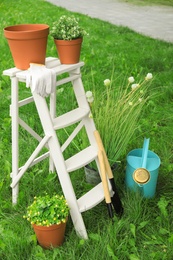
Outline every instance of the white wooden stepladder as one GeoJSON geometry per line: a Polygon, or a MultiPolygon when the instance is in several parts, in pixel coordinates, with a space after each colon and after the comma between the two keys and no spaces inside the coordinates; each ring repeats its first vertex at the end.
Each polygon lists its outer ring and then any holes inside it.
{"type": "Polygon", "coordinates": [[[17,199],[19,190],[19,181],[28,168],[43,160],[49,156],[54,164],[50,163],[50,167],[56,166],[55,167],[64,195],[70,208],[70,214],[76,231],[79,236],[85,239],[87,238],[87,233],[81,213],[95,206],[104,199],[104,195],[102,183],[100,183],[93,188],[79,199],[77,199],[72,185],[69,173],[83,167],[95,159],[98,166],[98,147],[94,135],[95,125],[93,119],[89,118],[90,109],[85,94],[81,78],[80,69],[84,64],[83,62],[70,65],[61,65],[58,58],[46,58],[46,67],[54,70],[58,76],[64,73],[69,73],[66,77],[56,81],[56,87],[71,81],[78,105],[78,107],[56,118],[56,91],[50,95],[50,108],[49,110],[46,99],[35,93],[30,97],[22,100],[18,100],[19,82],[25,82],[28,71],[22,71],[16,68],[9,69],[4,71],[3,74],[10,77],[11,81],[11,95],[12,101],[11,103],[10,114],[12,118],[12,175],[11,173],[12,181],[12,199],[14,204],[17,203],[17,199]],[[39,143],[37,147],[23,166],[19,168],[18,156],[19,154],[18,142],[19,134],[18,128],[19,124],[33,136],[39,143]],[[19,117],[19,107],[29,104],[31,102],[35,102],[37,110],[44,132],[45,136],[42,138],[28,125],[19,117]],[[66,160],[63,158],[63,152],[72,141],[77,134],[84,126],[89,140],[90,145],[88,147],[66,160]],[[78,123],[77,126],[61,147],[57,137],[56,130],[72,125],[78,123]],[[48,152],[45,153],[38,157],[37,156],[44,146],[48,147],[48,152]]]}

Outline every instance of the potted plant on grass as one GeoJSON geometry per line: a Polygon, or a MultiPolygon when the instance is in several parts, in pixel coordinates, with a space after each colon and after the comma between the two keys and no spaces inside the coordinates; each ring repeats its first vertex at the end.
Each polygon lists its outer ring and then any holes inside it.
{"type": "Polygon", "coordinates": [[[80,58],[80,54],[82,42],[83,40],[83,36],[87,35],[86,31],[79,25],[79,20],[73,16],[70,16],[62,15],[59,20],[54,22],[52,27],[50,31],[50,35],[54,38],[55,45],[56,45],[59,58],[62,64],[69,64],[78,63],[80,58]]]}
{"type": "Polygon", "coordinates": [[[29,206],[28,206],[26,214],[24,217],[25,218],[30,222],[34,230],[37,237],[38,243],[44,248],[49,249],[52,247],[57,247],[61,245],[63,243],[67,219],[69,214],[69,208],[67,203],[63,195],[58,195],[56,194],[52,196],[51,196],[47,194],[45,196],[41,196],[35,197],[33,203],[29,206]]]}

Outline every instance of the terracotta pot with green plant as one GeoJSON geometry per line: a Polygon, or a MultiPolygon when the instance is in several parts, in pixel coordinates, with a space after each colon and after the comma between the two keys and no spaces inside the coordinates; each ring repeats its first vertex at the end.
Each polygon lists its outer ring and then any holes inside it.
{"type": "Polygon", "coordinates": [[[47,194],[45,196],[41,196],[35,197],[33,203],[29,206],[28,206],[26,214],[24,217],[25,218],[30,222],[34,230],[37,237],[38,243],[44,248],[49,249],[53,247],[57,247],[61,245],[64,241],[64,239],[66,224],[69,213],[69,208],[67,203],[63,195],[58,195],[56,194],[52,196],[51,196],[47,194]]]}
{"type": "Polygon", "coordinates": [[[79,25],[79,20],[73,16],[70,16],[62,15],[59,20],[54,22],[52,27],[50,31],[50,35],[54,38],[54,40],[57,50],[58,55],[61,63],[64,64],[69,64],[78,63],[80,59],[80,54],[83,37],[87,34],[85,30],[79,25]]]}

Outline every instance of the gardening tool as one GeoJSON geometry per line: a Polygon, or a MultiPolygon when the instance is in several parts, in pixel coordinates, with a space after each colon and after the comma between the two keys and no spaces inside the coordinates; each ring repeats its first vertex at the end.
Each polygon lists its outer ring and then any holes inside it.
{"type": "Polygon", "coordinates": [[[133,176],[134,181],[141,187],[143,187],[142,184],[144,184],[148,182],[150,178],[150,174],[148,170],[146,169],[147,163],[148,152],[149,144],[149,137],[148,139],[144,138],[144,140],[142,154],[141,168],[138,168],[134,171],[133,176]]]}
{"type": "Polygon", "coordinates": [[[106,172],[107,174],[112,187],[113,193],[114,191],[112,198],[111,196],[111,201],[115,210],[115,211],[118,215],[122,215],[123,211],[123,207],[118,193],[117,190],[114,179],[112,171],[106,154],[101,138],[99,133],[96,129],[94,132],[94,135],[98,146],[101,151],[103,152],[103,156],[105,165],[106,172]]]}
{"type": "Polygon", "coordinates": [[[113,213],[112,208],[110,195],[109,190],[107,179],[105,167],[104,162],[103,152],[100,149],[98,152],[99,165],[100,165],[101,176],[103,187],[105,199],[107,206],[110,219],[111,218],[113,218],[113,213]]]}

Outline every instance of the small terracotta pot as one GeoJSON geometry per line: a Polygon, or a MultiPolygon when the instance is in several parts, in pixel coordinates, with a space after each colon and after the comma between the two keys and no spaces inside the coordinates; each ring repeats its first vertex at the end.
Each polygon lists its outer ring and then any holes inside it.
{"type": "Polygon", "coordinates": [[[50,249],[53,247],[58,247],[63,244],[64,240],[66,226],[66,222],[58,225],[52,225],[48,227],[44,226],[38,226],[34,224],[35,225],[32,225],[34,229],[35,233],[37,237],[38,242],[40,245],[41,246],[46,249],[50,249]]]}
{"type": "Polygon", "coordinates": [[[28,69],[30,65],[28,64],[33,63],[45,64],[46,52],[48,33],[49,35],[49,26],[45,24],[23,24],[21,25],[17,25],[11,26],[4,28],[4,34],[8,41],[9,46],[11,51],[15,66],[20,69],[23,70],[28,69]]]}
{"type": "Polygon", "coordinates": [[[78,63],[80,59],[80,55],[81,47],[83,39],[81,38],[77,38],[79,39],[69,40],[58,40],[54,39],[55,44],[57,49],[57,51],[61,64],[71,64],[78,63]]]}

